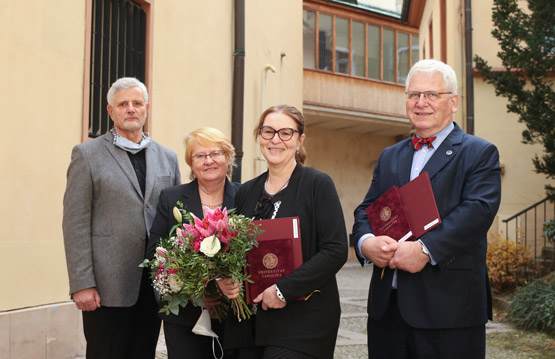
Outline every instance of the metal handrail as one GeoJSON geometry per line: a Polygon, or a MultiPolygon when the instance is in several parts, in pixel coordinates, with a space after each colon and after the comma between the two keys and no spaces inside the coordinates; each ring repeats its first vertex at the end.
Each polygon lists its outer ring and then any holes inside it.
{"type": "Polygon", "coordinates": [[[505,223],[513,219],[538,206],[542,204],[550,199],[550,197],[547,197],[542,200],[532,205],[527,208],[508,218],[504,220],[501,221],[505,223]]]}
{"type": "MultiPolygon", "coordinates": [[[[555,203],[549,196],[543,199],[510,217],[501,221],[505,224],[506,241],[510,241],[509,228],[509,222],[514,221],[516,230],[523,235],[519,238],[519,233],[516,233],[515,241],[521,241],[526,248],[533,247],[533,259],[536,264],[541,259],[538,257],[547,258],[543,256],[543,252],[547,247],[552,248],[553,244],[549,244],[545,237],[542,235],[543,227],[539,228],[538,221],[543,218],[543,223],[548,219],[547,202],[552,202],[554,207],[553,212],[549,211],[551,216],[555,211],[555,203]],[[538,245],[542,245],[538,236],[543,237],[543,248],[538,256],[538,245]],[[533,228],[528,228],[530,218],[533,222],[533,228]],[[519,224],[524,226],[523,231],[518,231],[519,227],[519,224]],[[538,212],[538,206],[543,206],[543,211],[541,208],[538,212]]],[[[553,263],[545,269],[552,270],[553,263]]],[[[549,256],[550,259],[553,255],[552,261],[555,260],[555,251],[554,254],[549,256]]]]}

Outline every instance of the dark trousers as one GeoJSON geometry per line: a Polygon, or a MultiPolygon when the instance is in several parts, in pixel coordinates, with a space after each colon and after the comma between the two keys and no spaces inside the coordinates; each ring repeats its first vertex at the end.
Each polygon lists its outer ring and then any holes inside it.
{"type": "Polygon", "coordinates": [[[101,307],[93,311],[83,313],[83,322],[85,337],[87,342],[86,359],[125,359],[129,358],[150,359],[155,358],[155,352],[160,329],[160,320],[157,316],[158,306],[155,300],[153,289],[147,275],[144,270],[142,279],[140,293],[137,303],[131,307],[101,307]]]}
{"type": "Polygon", "coordinates": [[[262,359],[316,359],[315,357],[295,350],[287,348],[275,346],[266,346],[263,355],[262,359]]]}
{"type": "Polygon", "coordinates": [[[164,333],[168,354],[168,359],[178,359],[182,358],[199,359],[213,359],[213,344],[217,359],[221,356],[221,350],[219,345],[212,337],[193,334],[191,327],[165,321],[164,322],[164,333]]]}
{"type": "Polygon", "coordinates": [[[398,306],[396,290],[393,290],[391,296],[388,310],[384,317],[379,320],[375,320],[369,317],[368,322],[368,346],[369,358],[376,359],[485,359],[485,325],[475,327],[446,329],[420,329],[409,326],[403,319],[399,311],[398,306]]]}

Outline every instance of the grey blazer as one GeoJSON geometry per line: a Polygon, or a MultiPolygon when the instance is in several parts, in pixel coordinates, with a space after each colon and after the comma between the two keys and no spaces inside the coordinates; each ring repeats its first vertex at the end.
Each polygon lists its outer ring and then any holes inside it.
{"type": "Polygon", "coordinates": [[[162,189],[180,184],[180,175],[177,157],[174,152],[153,141],[145,151],[146,165],[145,196],[143,197],[136,175],[127,153],[123,150],[113,145],[113,135],[109,132],[98,138],[78,145],[73,148],[71,159],[67,174],[67,184],[63,202],[63,233],[70,287],[70,294],[86,288],[96,287],[101,299],[101,305],[115,307],[129,307],[136,303],[139,293],[142,271],[138,266],[144,258],[147,239],[156,211],[157,202],[162,189]]]}

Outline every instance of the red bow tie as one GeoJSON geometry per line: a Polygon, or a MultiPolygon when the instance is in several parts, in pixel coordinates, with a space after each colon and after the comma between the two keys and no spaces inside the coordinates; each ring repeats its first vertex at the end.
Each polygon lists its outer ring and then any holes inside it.
{"type": "Polygon", "coordinates": [[[432,147],[432,143],[436,138],[436,136],[434,136],[426,138],[420,138],[415,136],[415,137],[412,138],[412,143],[415,151],[417,151],[426,143],[428,148],[432,147]]]}

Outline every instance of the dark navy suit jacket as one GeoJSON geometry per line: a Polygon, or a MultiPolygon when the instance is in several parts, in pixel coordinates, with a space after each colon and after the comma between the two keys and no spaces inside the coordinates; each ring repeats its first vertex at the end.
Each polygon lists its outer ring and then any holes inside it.
{"type": "MultiPolygon", "coordinates": [[[[433,267],[429,262],[420,273],[413,274],[398,269],[397,287],[399,310],[404,320],[411,326],[419,328],[453,328],[475,326],[485,324],[491,315],[491,294],[486,266],[487,234],[499,207],[501,192],[499,156],[497,148],[485,140],[464,133],[456,123],[454,129],[435,152],[422,171],[428,171],[442,223],[420,238],[438,264],[433,267]]],[[[409,182],[412,160],[414,152],[409,138],[383,150],[375,167],[371,186],[362,203],[356,208],[353,235],[356,242],[362,235],[372,232],[365,210],[368,206],[393,185],[400,187],[409,182]]],[[[375,266],[370,286],[368,312],[371,317],[379,319],[385,314],[388,305],[394,271],[386,267],[384,278],[380,278],[381,268],[375,266]]],[[[358,259],[363,263],[359,253],[358,259]]]]}

